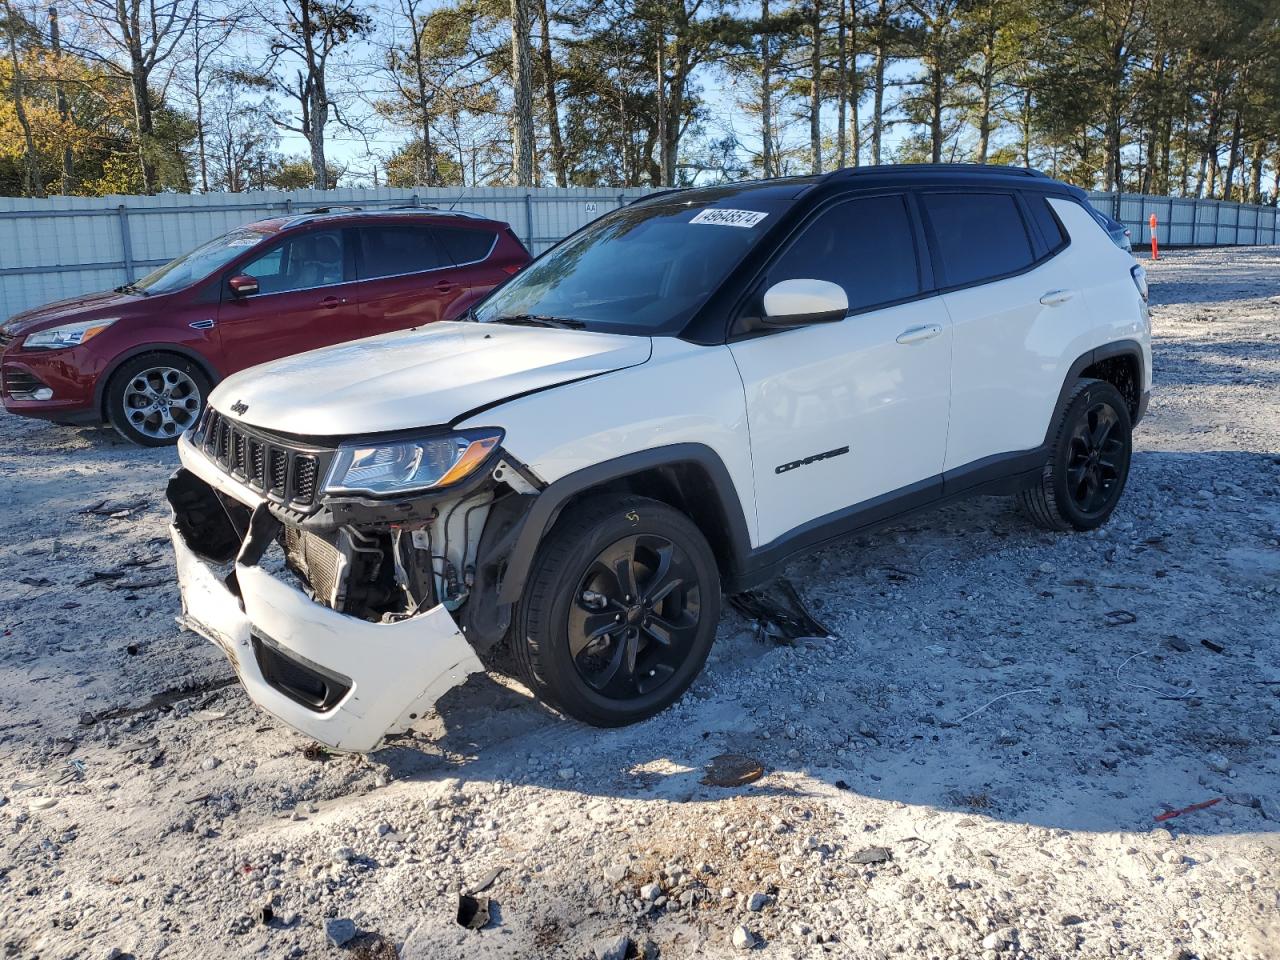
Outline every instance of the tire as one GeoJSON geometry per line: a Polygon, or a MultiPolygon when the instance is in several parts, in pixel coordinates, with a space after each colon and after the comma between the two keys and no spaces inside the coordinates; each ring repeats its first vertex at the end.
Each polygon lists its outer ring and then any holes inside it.
{"type": "Polygon", "coordinates": [[[1031,520],[1043,528],[1058,531],[1084,531],[1096,528],[1106,522],[1118,503],[1127,481],[1132,453],[1132,423],[1127,403],[1116,388],[1105,381],[1086,379],[1079,382],[1069,396],[1042,473],[1033,486],[1019,494],[1020,505],[1031,520]]]}
{"type": "Polygon", "coordinates": [[[720,611],[719,571],[708,543],[690,519],[668,505],[640,496],[594,498],[566,510],[540,547],[516,613],[511,649],[520,676],[537,696],[564,713],[598,727],[624,726],[656,715],[681,696],[702,669],[715,637],[720,611]],[[627,571],[636,594],[627,593],[627,571]]]}
{"type": "Polygon", "coordinates": [[[113,374],[105,393],[106,418],[124,438],[140,446],[155,447],[173,444],[181,433],[199,420],[210,390],[209,379],[197,364],[176,354],[152,353],[129,359],[113,374]]]}

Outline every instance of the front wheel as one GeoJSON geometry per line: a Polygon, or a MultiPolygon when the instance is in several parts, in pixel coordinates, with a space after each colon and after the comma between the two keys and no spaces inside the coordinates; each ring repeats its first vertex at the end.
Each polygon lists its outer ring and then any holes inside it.
{"type": "Polygon", "coordinates": [[[1027,515],[1040,526],[1053,530],[1090,530],[1106,522],[1117,505],[1127,480],[1132,452],[1132,428],[1129,410],[1123,397],[1113,385],[1100,380],[1082,380],[1077,384],[1068,400],[1046,465],[1033,486],[1020,494],[1020,502],[1027,515]]]}
{"type": "Polygon", "coordinates": [[[183,357],[169,354],[150,354],[130,359],[113,375],[106,393],[106,411],[109,421],[122,436],[136,444],[144,446],[160,446],[175,443],[180,434],[197,422],[210,390],[208,378],[194,362],[183,357]]]}
{"type": "Polygon", "coordinates": [[[538,696],[568,714],[596,726],[621,726],[655,715],[681,696],[701,670],[714,639],[720,612],[719,577],[714,555],[698,528],[683,514],[662,502],[629,496],[589,500],[565,513],[540,548],[515,620],[514,657],[524,680],[538,696]]]}

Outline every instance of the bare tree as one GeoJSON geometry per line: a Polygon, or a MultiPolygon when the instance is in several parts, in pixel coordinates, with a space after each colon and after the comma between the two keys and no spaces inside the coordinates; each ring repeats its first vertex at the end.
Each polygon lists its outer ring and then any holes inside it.
{"type": "Polygon", "coordinates": [[[217,9],[210,0],[193,0],[194,10],[190,31],[189,90],[195,110],[197,149],[197,162],[202,192],[210,190],[207,138],[206,101],[209,89],[218,72],[216,57],[236,33],[245,13],[236,7],[217,9]]]}
{"type": "Polygon", "coordinates": [[[78,52],[107,65],[112,72],[129,81],[132,93],[139,159],[144,191],[150,194],[156,191],[156,165],[151,155],[151,140],[154,128],[153,74],[177,53],[194,20],[196,11],[195,0],[80,0],[80,13],[89,20],[101,37],[102,45],[81,48],[78,52]]]}
{"type": "Polygon", "coordinates": [[[529,0],[511,0],[511,38],[513,103],[512,126],[512,171],[514,183],[520,186],[532,186],[534,179],[534,132],[530,51],[531,30],[529,0]]]}
{"type": "Polygon", "coordinates": [[[24,136],[24,169],[25,191],[28,196],[43,196],[43,187],[39,173],[38,160],[32,129],[25,108],[24,76],[18,52],[17,33],[26,25],[12,9],[8,0],[3,0],[8,49],[13,74],[11,88],[16,118],[24,136]]]}
{"type": "Polygon", "coordinates": [[[811,169],[813,174],[821,174],[823,170],[822,158],[821,113],[822,88],[821,84],[822,64],[822,9],[821,0],[811,0],[810,16],[811,38],[810,63],[810,102],[809,106],[811,169]]]}
{"type": "Polygon", "coordinates": [[[544,85],[545,106],[550,144],[552,164],[557,186],[565,188],[568,184],[564,147],[560,127],[558,95],[556,86],[557,74],[551,43],[550,19],[547,0],[539,0],[539,13],[541,21],[541,63],[544,85]]]}
{"type": "MultiPolygon", "coordinates": [[[[74,160],[70,144],[64,144],[61,157],[62,169],[61,191],[65,195],[69,195],[75,187],[74,160]]],[[[66,126],[70,121],[71,115],[65,85],[61,77],[61,65],[54,82],[55,98],[60,121],[66,126]]],[[[56,63],[61,57],[61,41],[57,6],[49,6],[51,52],[56,63]]]]}
{"type": "Polygon", "coordinates": [[[237,74],[241,80],[251,80],[261,86],[273,89],[297,106],[297,111],[287,119],[277,117],[275,122],[282,128],[301,134],[308,141],[314,188],[323,190],[331,187],[325,152],[326,128],[332,118],[350,129],[357,129],[342,112],[329,87],[329,71],[334,53],[350,42],[368,34],[372,28],[371,18],[351,0],[283,0],[283,21],[275,25],[268,16],[263,19],[273,27],[268,65],[260,71],[237,74]]]}

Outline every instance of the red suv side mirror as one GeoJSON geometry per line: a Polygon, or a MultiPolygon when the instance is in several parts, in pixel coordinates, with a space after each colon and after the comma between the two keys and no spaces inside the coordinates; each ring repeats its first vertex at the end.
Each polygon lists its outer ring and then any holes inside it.
{"type": "Polygon", "coordinates": [[[229,288],[233,294],[238,297],[245,297],[254,295],[259,292],[259,284],[256,278],[249,275],[242,274],[231,277],[228,281],[229,288]]]}

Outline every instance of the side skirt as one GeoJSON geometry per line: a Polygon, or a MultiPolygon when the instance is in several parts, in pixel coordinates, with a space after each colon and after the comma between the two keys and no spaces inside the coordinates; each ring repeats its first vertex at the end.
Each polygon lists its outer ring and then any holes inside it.
{"type": "Polygon", "coordinates": [[[723,583],[724,593],[731,594],[753,589],[779,576],[786,564],[799,555],[815,551],[847,537],[881,528],[948,503],[974,496],[1014,494],[1032,485],[1039,476],[1048,455],[1046,446],[1030,450],[989,457],[819,518],[793,530],[769,543],[751,551],[737,564],[738,572],[723,583]]]}

